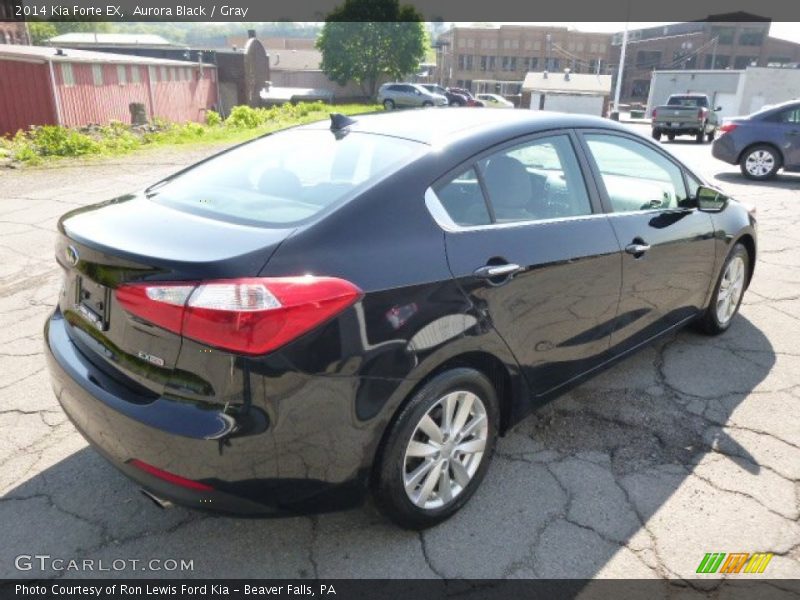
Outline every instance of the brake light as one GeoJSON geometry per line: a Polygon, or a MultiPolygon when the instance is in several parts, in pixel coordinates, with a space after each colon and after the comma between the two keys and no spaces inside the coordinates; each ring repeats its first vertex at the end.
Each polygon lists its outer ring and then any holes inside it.
{"type": "Polygon", "coordinates": [[[130,459],[128,464],[138,469],[165,481],[178,486],[199,491],[214,491],[213,487],[197,481],[185,478],[175,474],[157,468],[143,461],[136,459],[130,459]]]}
{"type": "Polygon", "coordinates": [[[117,299],[126,310],[143,319],[173,332],[208,345],[242,354],[259,355],[268,353],[293,340],[333,317],[362,297],[362,291],[349,281],[331,277],[303,276],[299,277],[245,278],[187,283],[188,282],[121,285],[116,291],[117,299]]]}
{"type": "Polygon", "coordinates": [[[657,110],[655,107],[652,112],[652,118],[656,118],[657,114],[657,110]]]}
{"type": "Polygon", "coordinates": [[[700,108],[698,111],[698,118],[701,119],[704,117],[706,110],[705,108],[700,108]]]}
{"type": "Polygon", "coordinates": [[[729,123],[724,123],[719,127],[719,131],[722,133],[728,133],[734,131],[738,126],[737,124],[727,122],[729,123]]]}

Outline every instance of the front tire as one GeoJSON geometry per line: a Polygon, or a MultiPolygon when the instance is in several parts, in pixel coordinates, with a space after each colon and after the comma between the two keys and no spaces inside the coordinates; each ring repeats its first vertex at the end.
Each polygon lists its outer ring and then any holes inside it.
{"type": "Polygon", "coordinates": [[[492,384],[482,373],[470,368],[456,368],[437,375],[422,387],[401,410],[390,430],[378,458],[373,487],[377,505],[384,514],[400,526],[411,529],[423,529],[444,521],[464,506],[481,483],[493,455],[498,432],[499,410],[497,394],[492,384]]]}
{"type": "Polygon", "coordinates": [[[385,99],[383,103],[384,108],[388,111],[396,109],[395,108],[395,102],[390,99],[385,99]]]}
{"type": "Polygon", "coordinates": [[[709,335],[719,335],[729,328],[740,307],[750,270],[750,258],[745,246],[738,242],[732,249],[725,262],[708,307],[699,320],[700,330],[709,335]]]}
{"type": "Polygon", "coordinates": [[[773,147],[764,144],[760,144],[747,149],[742,155],[740,159],[740,169],[743,175],[748,178],[754,180],[765,180],[774,177],[781,166],[781,159],[777,152],[773,147]]]}
{"type": "Polygon", "coordinates": [[[422,103],[422,107],[426,108],[428,107],[432,107],[433,105],[433,103],[429,101],[426,101],[422,103]]]}

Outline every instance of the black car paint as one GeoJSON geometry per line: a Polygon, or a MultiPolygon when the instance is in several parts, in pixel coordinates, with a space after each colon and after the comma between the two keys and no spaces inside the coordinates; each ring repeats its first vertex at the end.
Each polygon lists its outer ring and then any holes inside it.
{"type": "MultiPolygon", "coordinates": [[[[162,209],[138,195],[68,213],[62,219],[56,257],[68,271],[64,296],[45,330],[52,381],[65,411],[88,439],[129,476],[157,494],[194,507],[246,513],[302,512],[352,506],[364,497],[384,432],[405,400],[427,377],[448,365],[469,364],[486,371],[502,389],[504,431],[536,407],[653,338],[687,321],[706,305],[729,246],[746,235],[755,253],[754,220],[735,200],[719,213],[700,213],[694,209],[638,215],[625,224],[602,210],[607,205],[580,143],[580,130],[598,129],[629,135],[623,127],[597,119],[553,115],[545,117],[516,116],[483,118],[477,126],[447,132],[447,146],[425,154],[321,219],[287,231],[223,224],[176,211],[166,226],[162,209]],[[122,332],[94,333],[74,311],[75,273],[102,274],[109,287],[121,281],[198,279],[242,275],[276,276],[309,273],[332,275],[352,281],[365,292],[362,300],[328,322],[268,356],[252,358],[221,351],[127,318],[122,332]],[[544,131],[568,132],[578,153],[596,213],[587,218],[467,232],[446,232],[434,221],[423,200],[428,186],[490,148],[544,131]],[[499,255],[524,265],[525,271],[503,286],[472,278],[474,270],[499,255]],[[129,466],[134,458],[215,487],[213,493],[184,491],[129,466]],[[654,253],[639,261],[621,250],[631,233],[654,238],[654,253]],[[629,292],[639,280],[659,274],[658,287],[667,293],[632,300],[629,292]],[[678,288],[686,275],[709,278],[700,289],[670,293],[672,269],[680,269],[678,288]],[[562,300],[564,294],[598,303],[577,319],[562,300]],[[171,349],[176,358],[160,368],[142,360],[137,351],[158,355],[171,349]],[[63,259],[72,244],[81,260],[72,268],[63,259]],[[175,424],[192,417],[198,415],[196,424],[175,424]],[[522,314],[533,319],[517,327],[522,314]]],[[[391,120],[381,131],[393,136],[398,123],[391,120]]],[[[353,126],[369,130],[370,117],[353,126]]]]}

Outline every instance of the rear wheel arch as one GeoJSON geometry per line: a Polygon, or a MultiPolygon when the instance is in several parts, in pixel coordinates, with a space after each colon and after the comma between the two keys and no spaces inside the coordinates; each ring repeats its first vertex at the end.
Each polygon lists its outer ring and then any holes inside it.
{"type": "Polygon", "coordinates": [[[511,418],[515,395],[511,374],[508,368],[500,358],[488,352],[482,351],[469,351],[449,358],[435,367],[419,380],[415,384],[404,396],[402,400],[393,410],[391,417],[385,426],[375,453],[371,470],[372,474],[371,479],[374,484],[377,470],[380,466],[383,453],[388,437],[404,408],[416,394],[422,388],[432,379],[445,372],[459,368],[466,368],[473,369],[486,377],[491,383],[497,395],[500,411],[499,432],[501,436],[511,426],[511,418]]]}

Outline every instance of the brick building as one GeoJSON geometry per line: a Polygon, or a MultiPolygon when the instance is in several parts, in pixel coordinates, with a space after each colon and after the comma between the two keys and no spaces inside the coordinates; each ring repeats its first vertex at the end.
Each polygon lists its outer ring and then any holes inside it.
{"type": "Polygon", "coordinates": [[[441,84],[468,88],[475,92],[499,93],[510,96],[519,95],[527,72],[548,70],[561,72],[568,67],[574,73],[605,73],[610,54],[611,34],[583,32],[563,27],[514,25],[468,27],[456,26],[440,35],[435,45],[437,49],[437,70],[441,84]]]}
{"type": "MultiPolygon", "coordinates": [[[[769,37],[770,21],[754,15],[735,13],[726,15],[711,15],[706,21],[678,23],[629,31],[621,94],[621,102],[647,102],[652,71],[659,70],[726,69],[741,70],[751,66],[797,68],[800,63],[800,44],[769,37]]],[[[622,33],[613,35],[611,63],[615,74],[621,55],[622,33]]]]}

